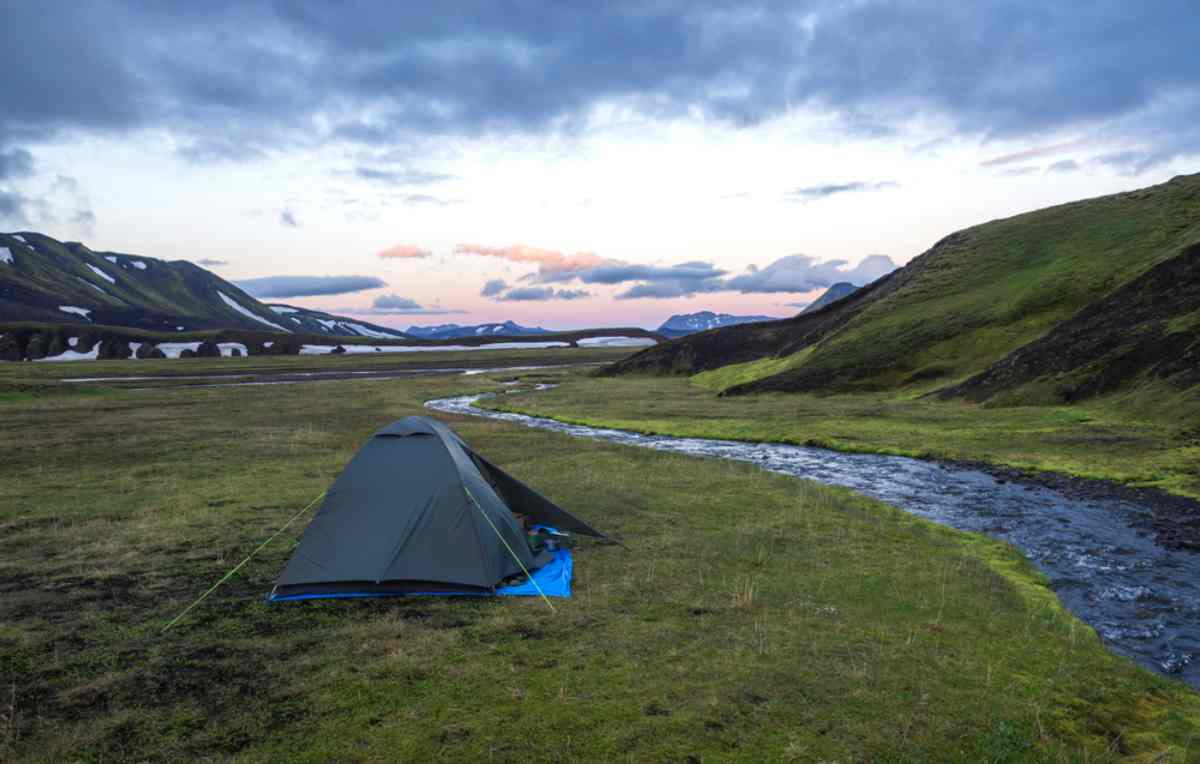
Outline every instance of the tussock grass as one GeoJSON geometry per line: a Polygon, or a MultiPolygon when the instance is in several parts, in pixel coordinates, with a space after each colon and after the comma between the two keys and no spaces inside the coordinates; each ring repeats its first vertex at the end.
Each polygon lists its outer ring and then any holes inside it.
{"type": "Polygon", "coordinates": [[[450,419],[465,439],[506,469],[626,543],[621,547],[582,542],[576,558],[576,595],[551,614],[541,601],[431,598],[267,604],[263,599],[291,551],[281,539],[169,633],[160,627],[327,485],[369,434],[391,419],[420,411],[425,398],[490,387],[489,379],[423,378],[242,389],[123,391],[0,402],[0,450],[5,456],[0,492],[0,758],[24,761],[210,759],[253,761],[575,760],[586,761],[1047,760],[1052,761],[1189,760],[1200,721],[1199,696],[1107,652],[1093,632],[1069,615],[1016,551],[1000,543],[935,526],[863,497],[734,464],[584,441],[480,419],[450,419]]]}

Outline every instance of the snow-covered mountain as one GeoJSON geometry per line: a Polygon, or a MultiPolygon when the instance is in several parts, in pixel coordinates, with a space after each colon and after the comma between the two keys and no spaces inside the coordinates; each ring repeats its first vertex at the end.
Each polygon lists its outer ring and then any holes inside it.
{"type": "Polygon", "coordinates": [[[729,314],[717,314],[710,311],[701,311],[690,314],[673,315],[657,329],[657,333],[670,337],[678,337],[715,328],[739,324],[767,321],[778,320],[778,317],[755,315],[757,316],[740,316],[729,314]]]}
{"type": "Polygon", "coordinates": [[[445,324],[425,327],[417,326],[410,326],[406,332],[410,336],[426,339],[445,339],[469,337],[498,336],[524,336],[546,334],[550,331],[540,327],[525,327],[510,321],[499,323],[491,323],[471,325],[445,324]]]}

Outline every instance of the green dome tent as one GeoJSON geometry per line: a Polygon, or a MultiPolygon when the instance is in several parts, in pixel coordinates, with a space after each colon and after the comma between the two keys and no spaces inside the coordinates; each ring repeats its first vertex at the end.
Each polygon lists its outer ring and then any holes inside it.
{"type": "Polygon", "coordinates": [[[414,415],[381,428],[354,457],[333,484],[270,595],[270,600],[379,596],[403,594],[492,594],[503,579],[518,573],[529,572],[551,561],[552,554],[533,554],[513,513],[527,514],[530,520],[571,533],[607,538],[474,452],[451,428],[435,420],[414,415]]]}

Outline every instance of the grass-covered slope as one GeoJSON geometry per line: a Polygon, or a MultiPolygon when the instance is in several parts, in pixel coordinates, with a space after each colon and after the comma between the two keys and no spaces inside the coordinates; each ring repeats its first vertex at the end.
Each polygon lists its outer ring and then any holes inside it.
{"type": "Polygon", "coordinates": [[[1128,383],[1137,374],[1149,380],[1168,379],[1180,390],[1200,385],[1200,245],[1193,245],[1179,255],[1165,261],[1092,304],[1039,339],[1016,350],[980,374],[959,385],[939,392],[943,397],[964,396],[973,400],[998,399],[1002,402],[1067,402],[1110,392],[1128,383]]]}
{"type": "MultiPolygon", "coordinates": [[[[1094,632],[1063,611],[1039,575],[1010,547],[913,518],[874,501],[740,465],[585,441],[492,421],[451,418],[452,425],[480,452],[626,545],[582,543],[577,553],[575,598],[548,609],[540,600],[413,599],[270,604],[262,600],[287,559],[301,520],[170,632],[161,627],[324,488],[381,422],[422,411],[423,399],[493,386],[477,376],[226,389],[56,393],[0,401],[0,452],[5,454],[0,510],[0,760],[11,761],[1021,761],[1187,761],[1200,731],[1200,696],[1107,652],[1094,632]]],[[[26,367],[0,365],[0,382],[26,367]]]]}
{"type": "MultiPolygon", "coordinates": [[[[1040,338],[1068,319],[1200,241],[1200,175],[1182,176],[1155,187],[1063,205],[979,225],[948,236],[900,270],[823,309],[781,322],[717,330],[648,350],[616,366],[611,372],[646,371],[690,374],[739,363],[776,361],[742,369],[726,392],[928,389],[957,383],[983,371],[1012,352],[1040,338]]],[[[1119,384],[1146,369],[1135,364],[1123,367],[1119,384]]],[[[1153,303],[1157,295],[1147,294],[1143,301],[1153,303]]]]}

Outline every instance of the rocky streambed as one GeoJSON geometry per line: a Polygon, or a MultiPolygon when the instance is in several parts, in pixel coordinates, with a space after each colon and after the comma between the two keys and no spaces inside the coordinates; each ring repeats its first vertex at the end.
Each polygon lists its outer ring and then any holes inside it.
{"type": "Polygon", "coordinates": [[[1130,491],[1087,490],[990,472],[976,467],[884,455],[850,454],[813,447],[648,435],[619,430],[590,427],[477,407],[477,395],[427,401],[426,406],[437,411],[497,419],[574,436],[680,453],[754,463],[768,470],[853,489],[928,519],[962,530],[984,533],[1014,544],[1045,574],[1065,606],[1096,630],[1112,650],[1158,672],[1173,675],[1200,689],[1200,645],[1200,554],[1175,544],[1163,543],[1156,530],[1154,497],[1130,491]]]}

